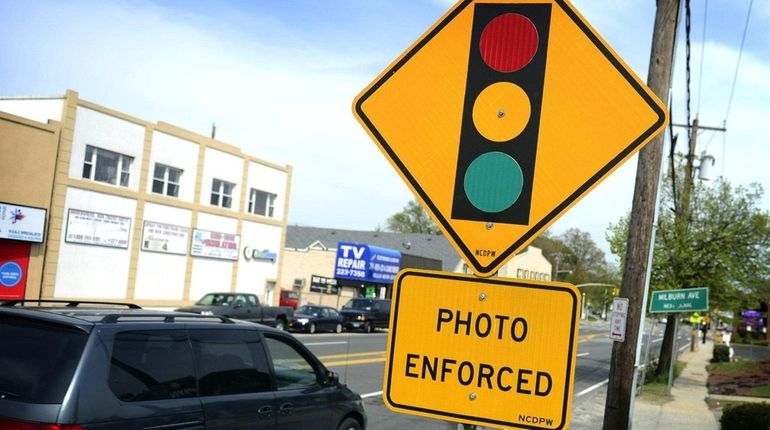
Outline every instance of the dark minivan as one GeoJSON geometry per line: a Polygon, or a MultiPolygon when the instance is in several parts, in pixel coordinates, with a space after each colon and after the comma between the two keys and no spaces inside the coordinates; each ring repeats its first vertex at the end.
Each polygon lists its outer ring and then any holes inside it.
{"type": "Polygon", "coordinates": [[[370,333],[378,328],[388,328],[390,320],[390,312],[391,300],[387,299],[355,298],[350,300],[341,308],[340,312],[344,319],[344,325],[347,330],[360,329],[368,333],[370,333]]]}
{"type": "Polygon", "coordinates": [[[0,303],[0,429],[39,430],[239,429],[327,429],[356,430],[365,428],[366,418],[360,396],[352,392],[305,347],[288,333],[264,326],[221,317],[143,310],[132,304],[122,308],[102,303],[93,308],[83,302],[72,302],[60,307],[23,307],[14,301],[0,303]]]}

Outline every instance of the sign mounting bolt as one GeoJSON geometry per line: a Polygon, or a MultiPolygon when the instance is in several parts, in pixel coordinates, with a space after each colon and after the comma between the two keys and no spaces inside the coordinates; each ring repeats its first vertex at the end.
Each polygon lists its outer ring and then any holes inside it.
{"type": "Polygon", "coordinates": [[[484,293],[482,292],[479,297],[480,302],[481,301],[484,301],[487,297],[486,293],[484,293]]]}
{"type": "Polygon", "coordinates": [[[500,109],[497,114],[498,119],[499,118],[503,118],[505,115],[505,111],[502,109],[500,109]]]}
{"type": "Polygon", "coordinates": [[[487,222],[486,224],[486,228],[487,230],[491,230],[493,228],[494,224],[491,222],[487,222]]]}
{"type": "Polygon", "coordinates": [[[472,392],[471,394],[470,392],[469,398],[471,401],[476,400],[477,396],[477,394],[472,392]]]}

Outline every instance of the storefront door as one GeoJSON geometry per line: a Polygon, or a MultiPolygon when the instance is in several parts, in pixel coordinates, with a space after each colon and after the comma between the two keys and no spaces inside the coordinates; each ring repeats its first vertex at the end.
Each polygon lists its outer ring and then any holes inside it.
{"type": "Polygon", "coordinates": [[[0,300],[23,299],[25,293],[27,273],[31,244],[28,242],[0,239],[0,300]]]}

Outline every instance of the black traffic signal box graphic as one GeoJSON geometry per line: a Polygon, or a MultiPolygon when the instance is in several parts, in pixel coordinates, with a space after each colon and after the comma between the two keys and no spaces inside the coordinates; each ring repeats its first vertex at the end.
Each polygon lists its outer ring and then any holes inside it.
{"type": "Polygon", "coordinates": [[[551,4],[475,4],[458,158],[451,218],[455,219],[526,225],[529,221],[543,92],[551,11],[551,4]]]}

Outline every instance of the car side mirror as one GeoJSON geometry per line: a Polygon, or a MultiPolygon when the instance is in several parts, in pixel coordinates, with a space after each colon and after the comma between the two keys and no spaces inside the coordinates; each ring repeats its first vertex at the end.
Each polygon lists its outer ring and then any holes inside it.
{"type": "Polygon", "coordinates": [[[241,301],[239,301],[234,304],[235,309],[236,308],[240,308],[244,306],[244,303],[241,301]]]}
{"type": "Polygon", "coordinates": [[[338,384],[339,382],[339,378],[337,373],[332,371],[327,370],[324,376],[324,380],[323,382],[325,386],[333,386],[338,384]]]}

